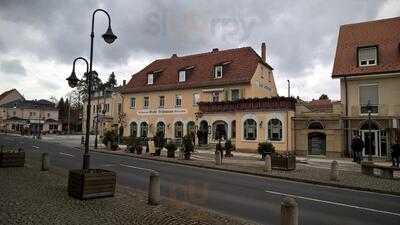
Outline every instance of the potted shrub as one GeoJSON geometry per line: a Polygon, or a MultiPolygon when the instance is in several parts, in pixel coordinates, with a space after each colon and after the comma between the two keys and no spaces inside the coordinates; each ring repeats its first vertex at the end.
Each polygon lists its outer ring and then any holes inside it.
{"type": "Polygon", "coordinates": [[[131,136],[124,140],[124,141],[127,146],[127,150],[132,153],[136,153],[135,152],[137,148],[138,144],[137,138],[133,136],[131,136]]]}
{"type": "Polygon", "coordinates": [[[117,136],[114,130],[109,130],[104,133],[104,137],[102,139],[102,143],[109,148],[111,148],[108,150],[113,150],[113,151],[117,150],[118,146],[117,141],[117,136]]]}
{"type": "Polygon", "coordinates": [[[225,157],[231,157],[234,155],[230,152],[234,151],[234,147],[235,148],[230,139],[228,139],[225,143],[225,157]]]}
{"type": "Polygon", "coordinates": [[[165,143],[164,132],[160,131],[157,131],[156,134],[153,139],[154,140],[154,144],[156,148],[155,156],[160,156],[161,154],[161,150],[165,145],[165,143]]]}
{"type": "Polygon", "coordinates": [[[165,147],[167,150],[167,157],[170,158],[175,158],[175,152],[177,149],[177,147],[175,143],[171,141],[169,141],[165,146],[165,147]]]}
{"type": "Polygon", "coordinates": [[[268,142],[260,142],[258,146],[258,153],[262,156],[262,160],[265,160],[266,155],[268,154],[270,155],[275,152],[275,148],[272,143],[268,142]]]}
{"type": "Polygon", "coordinates": [[[273,169],[284,170],[295,170],[296,166],[296,156],[291,152],[285,152],[280,154],[276,153],[271,154],[271,165],[273,169]]]}
{"type": "Polygon", "coordinates": [[[185,135],[183,138],[183,143],[182,143],[184,155],[184,158],[187,160],[189,160],[192,152],[194,151],[194,146],[192,140],[192,139],[189,135],[185,135]]]}

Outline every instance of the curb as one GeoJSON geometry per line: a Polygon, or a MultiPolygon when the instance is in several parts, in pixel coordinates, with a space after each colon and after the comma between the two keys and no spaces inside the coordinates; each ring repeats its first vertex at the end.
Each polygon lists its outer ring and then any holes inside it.
{"type": "Polygon", "coordinates": [[[298,182],[318,185],[332,187],[350,189],[354,190],[370,192],[384,194],[388,194],[398,196],[400,196],[400,192],[394,192],[376,189],[373,188],[357,187],[341,184],[330,183],[318,181],[309,180],[300,178],[287,177],[269,174],[264,174],[246,171],[216,167],[204,165],[192,164],[183,162],[175,161],[171,161],[160,158],[155,158],[143,157],[135,155],[130,155],[112,152],[105,151],[91,150],[89,151],[100,153],[113,155],[126,156],[138,159],[147,160],[157,161],[166,163],[197,167],[198,168],[208,169],[220,171],[224,171],[243,174],[256,176],[261,177],[274,178],[284,180],[288,180],[298,182]]]}

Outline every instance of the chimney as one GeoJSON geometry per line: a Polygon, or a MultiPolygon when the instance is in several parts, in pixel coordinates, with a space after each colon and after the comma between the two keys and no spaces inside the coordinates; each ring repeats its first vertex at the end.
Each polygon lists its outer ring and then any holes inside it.
{"type": "Polygon", "coordinates": [[[178,57],[176,53],[175,53],[170,57],[173,58],[177,58],[178,57]]]}
{"type": "Polygon", "coordinates": [[[123,86],[127,85],[126,84],[126,80],[123,80],[123,86]]]}
{"type": "Polygon", "coordinates": [[[261,55],[263,62],[266,62],[266,45],[264,41],[261,46],[261,55]]]}
{"type": "Polygon", "coordinates": [[[214,53],[219,51],[219,49],[217,48],[213,48],[212,51],[214,53]]]}

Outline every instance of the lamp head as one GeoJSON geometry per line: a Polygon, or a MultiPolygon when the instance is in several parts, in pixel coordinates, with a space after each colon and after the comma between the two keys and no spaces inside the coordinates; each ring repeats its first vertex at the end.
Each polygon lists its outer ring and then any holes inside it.
{"type": "Polygon", "coordinates": [[[74,69],[69,77],[65,80],[67,80],[69,85],[71,88],[75,88],[77,85],[79,81],[79,80],[76,75],[74,69]]]}
{"type": "Polygon", "coordinates": [[[102,36],[106,43],[110,44],[114,42],[117,38],[118,37],[114,34],[113,33],[111,27],[112,26],[109,26],[106,32],[106,34],[105,32],[102,36]]]}

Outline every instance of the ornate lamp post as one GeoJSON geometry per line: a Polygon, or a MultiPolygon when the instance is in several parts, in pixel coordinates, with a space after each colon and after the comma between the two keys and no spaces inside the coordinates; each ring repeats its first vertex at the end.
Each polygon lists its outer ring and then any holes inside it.
{"type": "Polygon", "coordinates": [[[369,136],[368,140],[369,144],[368,142],[369,149],[368,156],[368,161],[372,161],[372,140],[371,125],[371,121],[372,105],[371,106],[370,102],[369,100],[367,105],[368,117],[368,125],[369,133],[368,137],[369,136]]]}
{"type": "MultiPolygon", "coordinates": [[[[79,57],[74,60],[73,69],[71,76],[67,78],[68,82],[71,87],[76,87],[79,81],[75,74],[75,64],[76,60],[80,59],[85,61],[87,65],[87,82],[88,100],[87,111],[86,126],[85,153],[83,157],[83,169],[89,169],[90,156],[89,155],[89,133],[90,123],[91,103],[92,79],[95,72],[92,70],[93,62],[93,51],[94,29],[94,22],[95,14],[100,11],[106,14],[108,18],[108,28],[106,32],[102,36],[106,43],[110,44],[114,42],[117,38],[117,36],[113,34],[111,27],[111,19],[109,14],[105,10],[101,9],[97,9],[93,12],[92,19],[91,33],[90,35],[91,39],[90,50],[90,57],[89,64],[85,58],[79,57]]],[[[97,146],[97,137],[95,141],[96,148],[97,146]]]]}

